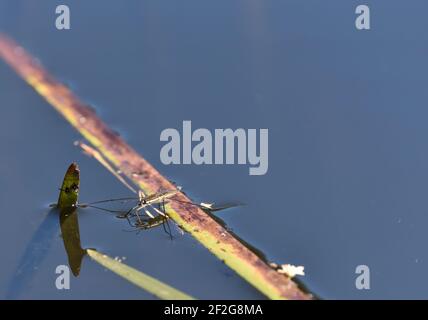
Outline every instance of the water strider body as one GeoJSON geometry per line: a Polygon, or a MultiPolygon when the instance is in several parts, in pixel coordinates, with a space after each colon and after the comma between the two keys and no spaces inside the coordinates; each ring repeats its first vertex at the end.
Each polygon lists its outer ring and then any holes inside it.
{"type": "Polygon", "coordinates": [[[210,212],[217,211],[241,205],[240,203],[228,204],[218,207],[214,207],[213,204],[206,204],[204,203],[198,204],[188,201],[182,201],[172,198],[182,190],[179,186],[174,190],[166,190],[157,192],[152,194],[146,195],[141,190],[137,191],[138,186],[132,187],[123,175],[121,171],[115,169],[103,155],[97,150],[89,146],[82,142],[77,142],[76,144],[81,147],[84,152],[95,159],[109,171],[126,187],[132,192],[138,194],[138,197],[123,198],[103,200],[85,204],[79,204],[78,206],[82,208],[89,207],[113,213],[120,213],[116,216],[119,218],[126,218],[129,222],[131,217],[136,217],[137,221],[134,226],[144,230],[161,224],[165,227],[163,222],[168,222],[169,217],[165,209],[165,203],[170,200],[176,201],[193,205],[210,212]],[[97,204],[105,203],[115,201],[120,201],[124,202],[131,201],[137,201],[135,206],[130,209],[125,213],[123,211],[111,210],[94,206],[97,204]],[[142,219],[139,214],[140,210],[144,210],[145,214],[152,220],[142,219]],[[149,208],[159,214],[156,216],[151,213],[148,209],[149,208]],[[159,208],[154,207],[155,203],[159,205],[159,208]]]}
{"type": "MultiPolygon", "coordinates": [[[[222,204],[224,205],[216,206],[210,203],[201,203],[199,204],[188,201],[184,202],[173,197],[181,191],[179,188],[175,190],[162,190],[151,194],[145,195],[143,191],[139,190],[137,197],[129,197],[115,198],[80,204],[75,204],[76,207],[81,208],[93,208],[111,213],[115,213],[117,218],[126,219],[130,225],[138,230],[146,230],[157,227],[161,225],[166,233],[172,238],[171,229],[169,223],[170,218],[165,208],[166,203],[170,201],[176,201],[196,206],[206,211],[211,213],[242,205],[242,203],[237,202],[222,204]],[[135,205],[126,211],[122,210],[114,210],[97,206],[99,204],[114,202],[119,202],[126,203],[126,202],[135,201],[135,205]],[[144,211],[146,217],[140,216],[140,211],[144,211]]],[[[181,233],[183,231],[177,226],[181,233]]],[[[51,206],[57,206],[55,204],[51,206]]]]}
{"type": "Polygon", "coordinates": [[[78,182],[70,178],[65,181],[62,187],[58,204],[54,204],[53,206],[60,208],[62,204],[66,203],[68,207],[81,208],[92,208],[116,214],[117,218],[126,218],[130,225],[140,230],[145,230],[162,225],[164,229],[172,238],[168,221],[170,217],[166,211],[165,204],[169,201],[176,201],[196,206],[206,211],[212,212],[240,205],[236,203],[218,207],[205,203],[197,204],[190,201],[184,201],[174,198],[182,189],[179,187],[173,190],[161,190],[155,193],[146,195],[142,190],[136,191],[132,189],[138,195],[133,197],[115,198],[87,203],[81,204],[77,203],[77,197],[79,190],[78,182]],[[118,201],[123,202],[135,201],[135,203],[128,211],[118,210],[112,210],[107,208],[99,207],[99,204],[118,201]],[[146,219],[140,215],[140,211],[143,211],[147,217],[146,219]],[[168,232],[165,227],[165,223],[168,228],[168,232]]]}
{"type": "Polygon", "coordinates": [[[154,218],[154,216],[149,211],[145,209],[148,205],[149,206],[156,204],[162,204],[163,206],[163,212],[158,209],[154,208],[155,211],[161,215],[164,216],[166,215],[165,208],[165,201],[171,198],[176,195],[179,191],[177,190],[172,190],[160,191],[160,192],[148,195],[147,196],[140,190],[138,194],[139,194],[139,200],[137,205],[133,209],[137,212],[144,209],[145,212],[149,217],[154,218]]]}
{"type": "Polygon", "coordinates": [[[153,204],[161,203],[167,199],[168,199],[176,195],[179,191],[180,190],[168,190],[164,191],[161,191],[157,193],[152,194],[145,196],[140,190],[139,195],[139,206],[143,206],[153,204]]]}
{"type": "MultiPolygon", "coordinates": [[[[161,225],[166,233],[172,238],[171,229],[169,225],[170,218],[165,208],[165,204],[171,201],[184,202],[173,197],[180,192],[179,188],[175,190],[162,190],[152,194],[146,195],[140,190],[138,193],[138,197],[133,197],[115,198],[93,202],[85,204],[80,204],[79,207],[88,207],[98,209],[112,213],[116,213],[118,218],[126,219],[130,225],[138,230],[147,230],[161,225]],[[110,210],[106,208],[102,208],[94,205],[103,203],[114,202],[127,202],[130,201],[136,201],[136,204],[127,211],[110,210]],[[142,209],[147,217],[145,218],[139,213],[142,209]],[[150,211],[154,211],[158,215],[155,215],[150,211]]],[[[203,203],[199,204],[186,201],[185,203],[196,206],[206,211],[211,212],[223,210],[242,205],[241,203],[230,203],[218,206],[208,203],[203,203]]],[[[181,232],[183,231],[177,226],[181,232]]]]}
{"type": "Polygon", "coordinates": [[[168,199],[169,199],[176,195],[180,190],[171,190],[161,191],[152,194],[146,195],[140,190],[138,193],[138,197],[133,197],[115,198],[104,200],[92,202],[84,204],[77,205],[82,208],[88,207],[116,213],[124,213],[118,216],[119,218],[123,218],[127,217],[134,212],[136,214],[143,209],[149,218],[154,218],[154,215],[147,210],[147,207],[152,207],[158,214],[165,216],[165,212],[160,211],[160,210],[153,207],[153,205],[158,204],[165,205],[168,199]],[[104,208],[99,207],[94,205],[110,202],[125,202],[132,201],[136,201],[136,205],[130,209],[125,213],[122,211],[111,210],[104,208]]]}
{"type": "Polygon", "coordinates": [[[113,213],[117,213],[117,218],[126,218],[131,226],[141,230],[145,230],[162,225],[164,229],[170,236],[172,238],[170,227],[168,223],[169,217],[166,212],[165,207],[166,202],[177,194],[180,190],[163,190],[153,194],[145,195],[143,191],[140,190],[137,197],[114,198],[110,199],[97,201],[83,204],[77,204],[77,207],[84,208],[92,208],[113,213]],[[119,202],[136,201],[136,205],[132,207],[126,212],[119,210],[112,210],[96,206],[96,205],[109,202],[119,202]],[[143,219],[139,213],[142,209],[148,218],[143,219]],[[157,215],[152,214],[149,208],[157,213],[157,215]],[[136,218],[136,222],[131,222],[131,218],[136,218]],[[165,221],[169,230],[165,229],[165,221]],[[154,207],[157,203],[158,208],[154,207]]]}

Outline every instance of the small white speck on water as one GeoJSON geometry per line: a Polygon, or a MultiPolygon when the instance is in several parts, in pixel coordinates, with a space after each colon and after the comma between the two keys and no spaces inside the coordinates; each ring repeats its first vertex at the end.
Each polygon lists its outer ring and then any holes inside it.
{"type": "Polygon", "coordinates": [[[402,223],[402,219],[400,218],[398,218],[397,221],[398,224],[401,224],[402,223]]]}
{"type": "Polygon", "coordinates": [[[419,263],[419,259],[417,259],[419,258],[415,259],[415,263],[419,263]]]}

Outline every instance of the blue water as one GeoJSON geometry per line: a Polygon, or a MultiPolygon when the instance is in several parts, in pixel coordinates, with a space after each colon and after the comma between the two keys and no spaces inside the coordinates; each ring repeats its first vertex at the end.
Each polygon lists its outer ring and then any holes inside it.
{"type": "MultiPolygon", "coordinates": [[[[426,248],[428,217],[428,159],[427,92],[428,69],[427,2],[422,0],[402,1],[364,1],[371,7],[371,31],[357,31],[354,25],[356,1],[262,1],[250,0],[184,1],[68,1],[71,12],[71,30],[59,31],[55,28],[55,8],[61,1],[30,1],[0,0],[0,30],[12,36],[85,101],[93,105],[101,117],[166,176],[179,184],[197,201],[241,201],[247,206],[218,213],[236,233],[266,254],[270,261],[305,265],[306,275],[300,280],[322,298],[426,298],[428,255],[426,248]],[[263,176],[248,176],[248,166],[238,165],[221,166],[163,165],[160,160],[160,132],[167,127],[181,129],[183,120],[191,120],[193,128],[269,128],[269,172],[263,176]],[[355,268],[359,265],[369,265],[371,273],[371,290],[357,290],[355,268]]],[[[81,200],[86,201],[129,195],[128,191],[99,165],[81,153],[72,143],[81,137],[39,96],[4,63],[0,61],[0,141],[2,148],[0,171],[0,211],[4,217],[0,229],[0,297],[6,297],[7,289],[49,209],[46,205],[56,201],[59,186],[67,166],[75,159],[81,167],[81,200]]],[[[161,228],[137,234],[122,231],[128,227],[121,220],[87,209],[79,212],[80,232],[83,248],[94,247],[112,256],[126,256],[125,262],[198,298],[264,298],[236,275],[188,235],[178,237],[171,242],[161,228]]],[[[19,298],[103,298],[144,299],[152,297],[88,260],[84,260],[80,276],[72,279],[70,290],[57,290],[55,268],[67,260],[58,225],[49,244],[20,291],[19,298]]]]}

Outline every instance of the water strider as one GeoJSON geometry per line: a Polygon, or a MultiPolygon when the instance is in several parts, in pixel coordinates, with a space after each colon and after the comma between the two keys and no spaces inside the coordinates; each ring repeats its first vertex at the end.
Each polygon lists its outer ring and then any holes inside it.
{"type": "Polygon", "coordinates": [[[176,190],[170,190],[157,192],[152,194],[146,195],[140,190],[138,193],[138,197],[132,197],[114,198],[92,202],[77,205],[82,208],[88,207],[115,213],[123,213],[116,216],[120,218],[125,218],[131,216],[134,212],[134,215],[139,217],[138,211],[144,210],[147,216],[151,218],[156,218],[146,207],[150,207],[160,215],[165,216],[165,212],[159,211],[161,210],[152,206],[155,204],[165,204],[166,200],[176,195],[180,191],[176,190]],[[130,201],[136,201],[136,205],[131,208],[126,212],[118,210],[111,210],[106,208],[95,206],[99,204],[111,202],[128,202],[130,201]]]}
{"type": "Polygon", "coordinates": [[[172,238],[171,229],[168,222],[170,218],[166,210],[165,205],[170,201],[174,201],[188,204],[196,206],[210,213],[242,205],[241,203],[230,203],[219,206],[215,206],[211,203],[196,203],[179,200],[173,197],[180,192],[180,188],[176,190],[162,190],[152,194],[146,195],[140,190],[138,193],[138,197],[132,197],[114,198],[103,200],[82,204],[78,204],[79,207],[84,208],[93,208],[107,212],[116,213],[118,218],[127,219],[130,225],[139,230],[147,230],[162,225],[166,233],[172,238]],[[127,211],[119,210],[113,210],[97,206],[100,204],[112,202],[128,202],[130,201],[136,201],[136,204],[127,211]],[[142,217],[139,212],[143,210],[146,216],[147,217],[142,217]],[[154,214],[150,211],[153,211],[157,214],[154,214]],[[132,220],[134,217],[134,223],[132,220]]]}
{"type": "Polygon", "coordinates": [[[84,153],[98,161],[104,167],[116,177],[124,186],[137,195],[137,197],[129,197],[103,200],[82,204],[77,204],[78,207],[83,208],[88,207],[112,213],[116,213],[118,218],[126,218],[131,226],[144,230],[158,226],[162,224],[165,231],[165,221],[170,231],[168,221],[169,217],[165,209],[165,204],[170,200],[197,206],[203,210],[209,212],[213,212],[241,205],[240,203],[232,203],[217,207],[205,203],[197,204],[187,201],[182,201],[173,198],[181,191],[181,186],[174,190],[161,190],[155,193],[147,195],[141,190],[136,191],[138,186],[131,186],[132,182],[127,180],[120,170],[116,170],[112,164],[97,150],[82,142],[78,141],[74,143],[84,151],[84,153]],[[137,203],[127,211],[113,210],[105,208],[99,207],[99,204],[119,201],[123,202],[134,201],[137,203]],[[143,219],[138,212],[143,211],[149,219],[143,219]],[[129,218],[135,218],[136,220],[133,224],[129,218]],[[154,211],[158,215],[155,215],[150,211],[154,211]],[[158,208],[154,207],[157,203],[158,208]]]}
{"type": "MultiPolygon", "coordinates": [[[[85,204],[78,205],[83,208],[88,207],[114,213],[120,213],[116,216],[119,218],[126,218],[132,227],[142,230],[147,230],[162,225],[166,233],[172,238],[171,230],[168,222],[169,218],[168,214],[165,208],[166,203],[171,200],[172,201],[183,202],[172,198],[181,191],[177,189],[178,190],[163,190],[152,194],[146,195],[140,190],[138,193],[138,197],[115,198],[97,201],[85,204]],[[135,205],[125,212],[116,210],[112,210],[96,206],[99,204],[111,202],[117,202],[117,201],[121,202],[136,201],[135,205]],[[145,218],[141,217],[139,212],[143,210],[147,217],[145,218]],[[155,216],[150,210],[154,211],[156,214],[155,216]],[[135,218],[135,222],[130,221],[135,218]],[[168,229],[165,228],[165,222],[168,229]],[[154,206],[158,204],[158,208],[154,206]]],[[[186,203],[197,206],[206,210],[210,210],[209,204],[198,204],[190,202],[186,202],[186,203]]]]}
{"type": "MultiPolygon", "coordinates": [[[[167,200],[176,195],[180,190],[168,190],[146,195],[140,190],[138,193],[138,197],[133,197],[115,198],[80,204],[76,202],[74,206],[78,208],[92,208],[112,213],[116,213],[118,218],[126,218],[131,225],[139,229],[145,230],[162,225],[163,225],[165,231],[171,236],[170,228],[168,222],[169,217],[166,212],[165,207],[167,200]],[[121,202],[136,201],[136,205],[132,207],[127,211],[121,210],[113,210],[97,206],[97,204],[112,202],[117,202],[117,201],[121,202]],[[149,219],[143,219],[139,213],[142,209],[149,219]],[[164,224],[166,221],[169,231],[166,231],[164,224]],[[132,223],[130,218],[136,218],[136,222],[132,223]],[[155,216],[148,208],[149,208],[157,213],[155,216]],[[154,207],[155,204],[159,204],[158,208],[154,207]]],[[[77,190],[70,188],[66,189],[59,189],[66,194],[72,194],[77,190]]],[[[58,204],[51,204],[50,207],[56,207],[58,204]]]]}
{"type": "Polygon", "coordinates": [[[174,190],[159,190],[158,192],[146,195],[142,190],[136,191],[126,180],[121,173],[116,171],[103,157],[98,151],[83,143],[77,144],[89,155],[99,162],[111,172],[126,187],[132,192],[137,194],[137,196],[120,198],[115,198],[79,204],[77,198],[79,191],[79,180],[74,178],[72,175],[67,175],[61,188],[58,203],[50,206],[59,208],[66,203],[66,207],[83,208],[92,208],[116,214],[117,218],[126,218],[130,225],[140,230],[145,230],[162,225],[165,231],[172,239],[171,230],[168,222],[169,218],[164,205],[171,200],[196,206],[208,212],[212,212],[221,210],[240,205],[239,203],[234,203],[216,207],[211,204],[202,203],[198,204],[188,201],[182,201],[173,198],[181,191],[181,186],[174,190]],[[97,206],[102,203],[117,202],[123,202],[136,201],[135,205],[126,211],[122,210],[114,210],[97,206]],[[142,210],[148,218],[144,218],[139,214],[142,210]],[[165,228],[165,221],[168,229],[165,228]],[[130,219],[134,218],[134,222],[130,219]]]}

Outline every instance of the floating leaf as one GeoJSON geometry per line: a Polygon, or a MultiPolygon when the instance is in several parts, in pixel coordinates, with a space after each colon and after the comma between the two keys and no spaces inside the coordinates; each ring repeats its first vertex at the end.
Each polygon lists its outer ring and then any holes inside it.
{"type": "Polygon", "coordinates": [[[64,177],[63,183],[60,192],[57,206],[60,209],[75,207],[78,202],[79,191],[80,179],[80,172],[77,163],[72,163],[69,167],[64,177]]]}
{"type": "Polygon", "coordinates": [[[83,258],[86,254],[86,250],[82,249],[81,245],[78,218],[77,207],[61,208],[59,217],[60,221],[61,233],[65,248],[68,258],[69,265],[72,271],[73,275],[77,277],[79,275],[83,258]]]}

